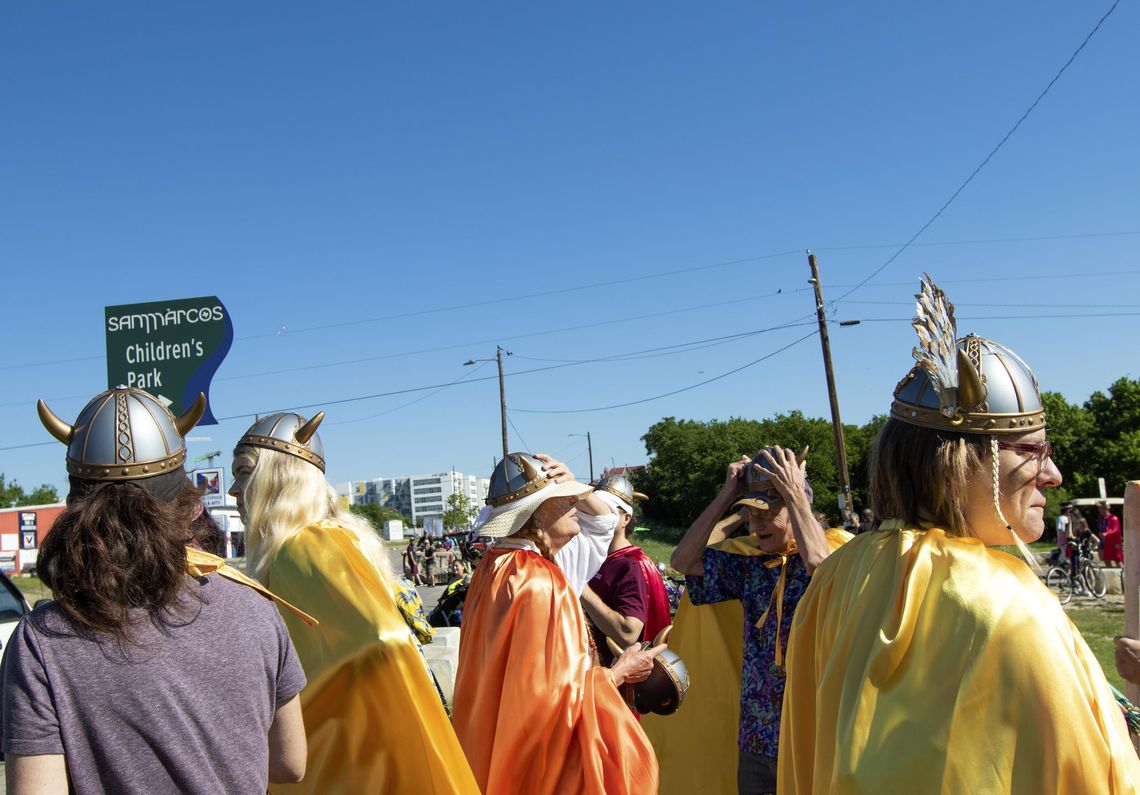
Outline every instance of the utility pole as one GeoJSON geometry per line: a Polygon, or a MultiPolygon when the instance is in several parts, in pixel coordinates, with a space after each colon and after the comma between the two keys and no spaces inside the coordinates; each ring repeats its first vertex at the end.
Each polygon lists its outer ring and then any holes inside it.
{"type": "Polygon", "coordinates": [[[592,454],[592,444],[591,435],[588,430],[586,434],[588,446],[588,452],[590,476],[590,482],[594,483],[594,470],[592,454]]]}
{"type": "Polygon", "coordinates": [[[585,434],[575,433],[568,434],[568,437],[584,437],[587,439],[589,460],[590,478],[590,482],[594,483],[594,471],[592,453],[592,441],[590,432],[588,430],[585,434]]]}
{"type": "Polygon", "coordinates": [[[507,411],[505,399],[505,385],[503,367],[503,350],[501,346],[497,346],[496,358],[498,367],[501,413],[501,423],[502,437],[503,459],[505,461],[509,453],[508,442],[507,419],[507,411]]]}
{"type": "Polygon", "coordinates": [[[835,384],[825,308],[823,299],[821,282],[815,255],[808,250],[808,260],[812,275],[809,281],[813,286],[816,305],[816,310],[830,404],[833,428],[836,444],[841,491],[839,499],[839,507],[845,516],[852,511],[850,480],[838,399],[835,384]]]}
{"type": "MultiPolygon", "coordinates": [[[[497,346],[495,361],[497,362],[499,383],[501,418],[501,426],[504,469],[506,459],[509,452],[507,427],[508,423],[505,395],[505,384],[503,366],[503,357],[512,355],[510,351],[504,350],[501,346],[497,346]]],[[[470,359],[463,363],[466,366],[474,365],[478,362],[489,362],[491,359],[470,359]]]]}

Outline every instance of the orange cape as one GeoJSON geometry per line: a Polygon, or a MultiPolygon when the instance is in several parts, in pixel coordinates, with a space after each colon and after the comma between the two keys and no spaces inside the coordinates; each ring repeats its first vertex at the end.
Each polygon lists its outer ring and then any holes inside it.
{"type": "Polygon", "coordinates": [[[486,795],[635,795],[657,792],[658,770],[653,749],[604,668],[592,667],[587,631],[581,607],[558,567],[532,551],[497,547],[488,554],[476,570],[467,595],[453,705],[454,727],[480,786],[486,795]]]}

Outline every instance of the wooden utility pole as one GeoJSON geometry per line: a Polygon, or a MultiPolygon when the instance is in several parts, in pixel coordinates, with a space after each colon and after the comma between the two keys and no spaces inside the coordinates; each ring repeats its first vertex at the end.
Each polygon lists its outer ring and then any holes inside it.
{"type": "Polygon", "coordinates": [[[592,455],[592,444],[590,432],[587,431],[586,435],[588,446],[589,467],[590,473],[590,482],[594,483],[594,471],[592,455]]]}
{"type": "Polygon", "coordinates": [[[826,315],[818,267],[815,255],[808,251],[808,260],[812,275],[809,281],[813,286],[822,351],[838,460],[838,466],[841,490],[839,506],[844,515],[853,512],[849,472],[839,406],[834,377],[826,315]]]}
{"type": "Polygon", "coordinates": [[[503,367],[503,349],[498,345],[496,357],[498,369],[501,411],[501,425],[502,437],[503,459],[505,461],[509,452],[508,444],[507,417],[507,411],[505,399],[505,387],[503,367]]]}
{"type": "MultiPolygon", "coordinates": [[[[1129,481],[1125,487],[1123,514],[1123,531],[1124,565],[1122,575],[1122,588],[1125,600],[1125,619],[1124,634],[1133,638],[1140,638],[1140,481],[1129,481]]],[[[1126,695],[1135,703],[1140,702],[1140,685],[1126,683],[1126,695]]]]}

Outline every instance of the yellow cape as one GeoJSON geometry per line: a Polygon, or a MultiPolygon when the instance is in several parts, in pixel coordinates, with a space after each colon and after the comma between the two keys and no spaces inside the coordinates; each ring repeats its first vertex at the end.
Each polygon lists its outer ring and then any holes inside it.
{"type": "Polygon", "coordinates": [[[309,526],[284,544],[270,565],[269,577],[272,590],[320,620],[320,626],[310,626],[289,611],[282,612],[309,683],[300,695],[308,742],[308,768],[302,784],[270,787],[273,792],[352,793],[388,793],[392,795],[478,794],[478,789],[411,634],[388,586],[361,552],[352,533],[326,521],[309,526]]]}
{"type": "MultiPolygon", "coordinates": [[[[738,744],[744,612],[738,600],[694,606],[685,593],[674,619],[674,628],[669,638],[669,647],[681,657],[689,671],[691,684],[681,708],[672,716],[643,715],[642,725],[657,754],[660,767],[660,795],[737,795],[738,744]]],[[[711,547],[732,554],[754,556],[767,554],[757,548],[755,536],[747,535],[725,540],[711,547]]],[[[841,530],[830,530],[827,534],[829,545],[833,550],[852,536],[841,530]]]]}
{"type": "Polygon", "coordinates": [[[1132,793],[1140,782],[1140,764],[1129,741],[1122,716],[1097,661],[1052,594],[1020,559],[986,547],[975,539],[949,537],[941,530],[902,529],[901,523],[887,523],[880,531],[861,535],[818,568],[796,611],[790,643],[779,755],[779,793],[1024,793],[1132,793]]]}

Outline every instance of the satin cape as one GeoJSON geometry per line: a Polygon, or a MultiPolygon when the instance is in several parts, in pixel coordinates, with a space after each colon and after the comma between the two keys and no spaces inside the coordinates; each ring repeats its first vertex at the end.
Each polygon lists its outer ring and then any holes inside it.
{"type": "Polygon", "coordinates": [[[281,610],[309,682],[300,700],[308,741],[308,767],[302,783],[293,785],[270,785],[273,793],[372,793],[440,795],[455,793],[475,795],[477,786],[409,629],[386,583],[360,550],[352,533],[331,523],[323,522],[308,526],[283,545],[269,567],[269,588],[319,620],[319,626],[309,626],[287,610],[281,610]]]}
{"type": "MultiPolygon", "coordinates": [[[[738,744],[743,650],[743,605],[737,600],[694,606],[686,592],[673,619],[674,628],[669,637],[669,647],[683,659],[690,674],[690,688],[681,707],[673,716],[643,715],[642,725],[657,753],[661,778],[660,795],[690,795],[696,791],[705,795],[737,795],[738,744]]],[[[709,547],[730,554],[750,556],[769,556],[757,547],[757,538],[749,534],[724,540],[709,547]]],[[[852,537],[844,531],[832,529],[827,532],[828,547],[833,551],[852,537]]]]}
{"type": "Polygon", "coordinates": [[[479,786],[486,795],[638,795],[657,792],[658,770],[652,747],[604,668],[592,667],[587,630],[580,604],[559,568],[536,553],[523,549],[495,548],[486,555],[473,575],[466,599],[453,704],[453,724],[479,786]]]}
{"type": "Polygon", "coordinates": [[[817,570],[796,611],[789,648],[788,677],[782,716],[778,777],[778,793],[1011,793],[1034,795],[1069,793],[1132,793],[1140,782],[1140,766],[1118,707],[1096,659],[1057,601],[1023,561],[973,539],[949,537],[940,529],[915,530],[892,521],[876,532],[860,535],[825,561],[817,570]]]}

